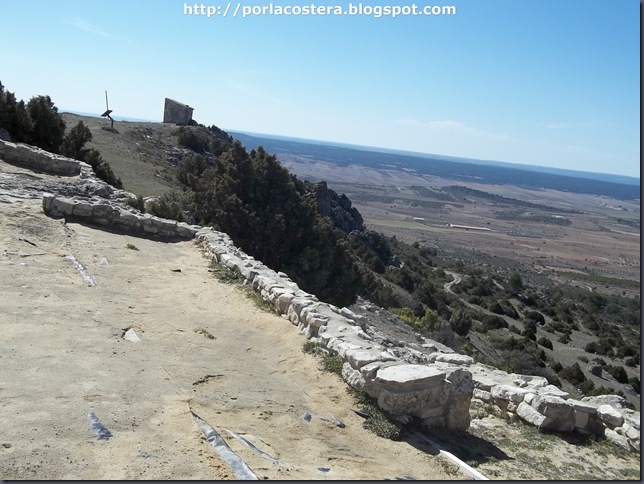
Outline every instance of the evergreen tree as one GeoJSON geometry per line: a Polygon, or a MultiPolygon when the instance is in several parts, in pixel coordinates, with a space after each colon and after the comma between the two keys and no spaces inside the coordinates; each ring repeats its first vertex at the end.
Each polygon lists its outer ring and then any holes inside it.
{"type": "Polygon", "coordinates": [[[89,149],[85,148],[85,144],[92,140],[92,134],[88,127],[86,127],[82,121],[79,121],[77,125],[73,128],[70,131],[63,139],[60,151],[62,155],[81,161],[86,161],[86,159],[89,149]]]}
{"type": "Polygon", "coordinates": [[[35,145],[47,151],[57,153],[62,143],[65,131],[65,123],[54,104],[49,96],[36,96],[31,99],[27,105],[27,110],[33,124],[30,139],[30,143],[35,145]]]}

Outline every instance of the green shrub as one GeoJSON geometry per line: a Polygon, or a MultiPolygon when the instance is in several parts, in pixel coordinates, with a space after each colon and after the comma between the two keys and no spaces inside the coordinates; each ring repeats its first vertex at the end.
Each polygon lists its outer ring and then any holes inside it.
{"type": "Polygon", "coordinates": [[[329,372],[337,374],[341,376],[344,362],[341,357],[336,354],[329,353],[322,356],[322,366],[323,370],[329,372]]]}
{"type": "Polygon", "coordinates": [[[504,319],[499,316],[493,315],[485,315],[481,321],[484,331],[487,332],[488,330],[499,329],[508,327],[508,323],[504,319]]]}
{"type": "Polygon", "coordinates": [[[609,366],[611,365],[605,367],[606,371],[614,378],[620,383],[628,383],[628,376],[625,370],[622,366],[609,366]]]}
{"type": "Polygon", "coordinates": [[[24,101],[16,99],[15,94],[5,90],[4,86],[0,82],[0,129],[5,129],[11,136],[13,141],[18,142],[28,143],[32,127],[32,122],[27,111],[24,101]]]}
{"type": "Polygon", "coordinates": [[[559,377],[565,379],[574,385],[578,385],[582,383],[587,380],[587,379],[580,367],[578,363],[574,363],[574,364],[568,367],[564,368],[557,373],[559,377]]]}
{"type": "Polygon", "coordinates": [[[637,377],[632,377],[628,379],[628,383],[632,386],[634,391],[638,394],[640,394],[640,379],[637,377]]]}
{"type": "Polygon", "coordinates": [[[126,204],[138,210],[142,213],[145,213],[145,204],[142,195],[138,195],[137,197],[130,197],[126,200],[126,204]]]}
{"type": "Polygon", "coordinates": [[[551,340],[545,337],[542,337],[537,340],[537,343],[545,348],[552,350],[553,349],[553,345],[551,340]]]}
{"type": "Polygon", "coordinates": [[[545,324],[545,320],[544,316],[540,313],[536,311],[529,311],[524,315],[524,319],[527,320],[533,321],[538,324],[543,325],[545,324]]]}
{"type": "Polygon", "coordinates": [[[639,358],[631,357],[627,358],[626,358],[625,362],[626,366],[633,367],[635,367],[640,364],[639,358]]]}
{"type": "Polygon", "coordinates": [[[92,138],[91,131],[86,127],[82,121],[79,121],[77,125],[66,134],[62,142],[60,153],[67,157],[82,161],[85,161],[88,150],[85,146],[92,138]]]}
{"type": "Polygon", "coordinates": [[[178,192],[170,191],[171,192],[166,192],[156,199],[149,202],[147,208],[148,213],[150,213],[158,217],[162,218],[175,220],[181,222],[185,222],[186,220],[180,200],[181,198],[178,192]]]}
{"type": "Polygon", "coordinates": [[[63,141],[65,130],[65,123],[54,104],[49,96],[35,96],[27,103],[27,110],[32,122],[32,129],[30,135],[30,143],[35,145],[47,151],[57,153],[63,141]]]}
{"type": "Polygon", "coordinates": [[[96,174],[97,177],[116,188],[122,189],[123,185],[121,179],[116,177],[110,165],[104,160],[99,152],[96,149],[92,148],[87,150],[84,161],[90,165],[96,174]]]}
{"type": "Polygon", "coordinates": [[[183,157],[177,166],[176,177],[183,185],[194,188],[196,185],[198,179],[204,172],[208,165],[204,157],[197,154],[191,154],[183,157]]]}
{"type": "Polygon", "coordinates": [[[207,135],[199,130],[194,128],[183,127],[179,127],[178,140],[179,145],[198,153],[204,153],[210,149],[210,141],[207,135]]]}
{"type": "Polygon", "coordinates": [[[567,344],[571,342],[571,339],[568,333],[564,333],[559,337],[558,341],[563,344],[567,344]]]}

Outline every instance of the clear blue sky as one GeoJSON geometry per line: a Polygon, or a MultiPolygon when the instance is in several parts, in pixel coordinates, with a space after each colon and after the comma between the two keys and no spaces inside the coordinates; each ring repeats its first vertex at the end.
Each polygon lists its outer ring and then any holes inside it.
{"type": "MultiPolygon", "coordinates": [[[[233,3],[228,17],[185,16],[183,0],[0,0],[2,59],[0,63],[0,82],[25,101],[36,94],[49,94],[60,109],[101,113],[105,107],[104,93],[106,89],[115,115],[161,121],[165,96],[192,105],[196,121],[226,129],[298,137],[466,157],[634,176],[640,176],[640,2],[636,0],[467,0],[426,1],[370,0],[363,5],[455,5],[456,15],[375,18],[367,16],[278,16],[232,17],[233,3]]],[[[349,1],[276,0],[273,5],[339,5],[347,9],[349,1]]],[[[242,5],[269,5],[268,0],[242,0],[242,5]]],[[[218,0],[204,3],[225,8],[228,2],[218,0]]]]}

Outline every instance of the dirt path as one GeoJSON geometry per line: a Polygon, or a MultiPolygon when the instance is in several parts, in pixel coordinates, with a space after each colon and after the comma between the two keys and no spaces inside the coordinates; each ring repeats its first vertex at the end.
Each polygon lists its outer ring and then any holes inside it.
{"type": "Polygon", "coordinates": [[[259,310],[237,287],[217,282],[208,270],[208,263],[193,242],[167,243],[106,232],[90,227],[44,217],[39,200],[15,200],[0,204],[0,319],[0,475],[5,479],[236,479],[235,474],[218,456],[194,423],[191,410],[212,426],[261,479],[379,479],[411,476],[417,479],[463,478],[435,457],[406,443],[381,439],[362,428],[362,419],[351,411],[352,401],[336,375],[320,372],[316,358],[301,351],[305,338],[285,319],[259,310]],[[274,465],[224,431],[229,428],[282,462],[274,465]],[[109,440],[97,440],[87,418],[91,411],[111,434],[109,440]],[[96,280],[95,287],[85,282],[72,261],[64,257],[72,253],[96,280]],[[345,429],[315,417],[332,414],[345,422],[345,429]],[[129,327],[142,339],[133,343],[122,336],[129,327]],[[315,416],[310,422],[303,420],[305,411],[315,416]]]}

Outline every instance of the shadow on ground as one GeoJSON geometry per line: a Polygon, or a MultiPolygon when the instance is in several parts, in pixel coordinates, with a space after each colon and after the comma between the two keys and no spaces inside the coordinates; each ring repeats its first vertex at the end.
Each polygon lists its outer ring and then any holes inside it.
{"type": "Polygon", "coordinates": [[[437,455],[441,449],[450,452],[463,461],[475,467],[492,460],[514,460],[498,447],[490,442],[482,438],[463,431],[450,430],[448,435],[441,436],[426,432],[427,437],[434,441],[438,445],[432,445],[420,436],[413,433],[407,436],[405,441],[419,450],[433,455],[437,455]]]}

